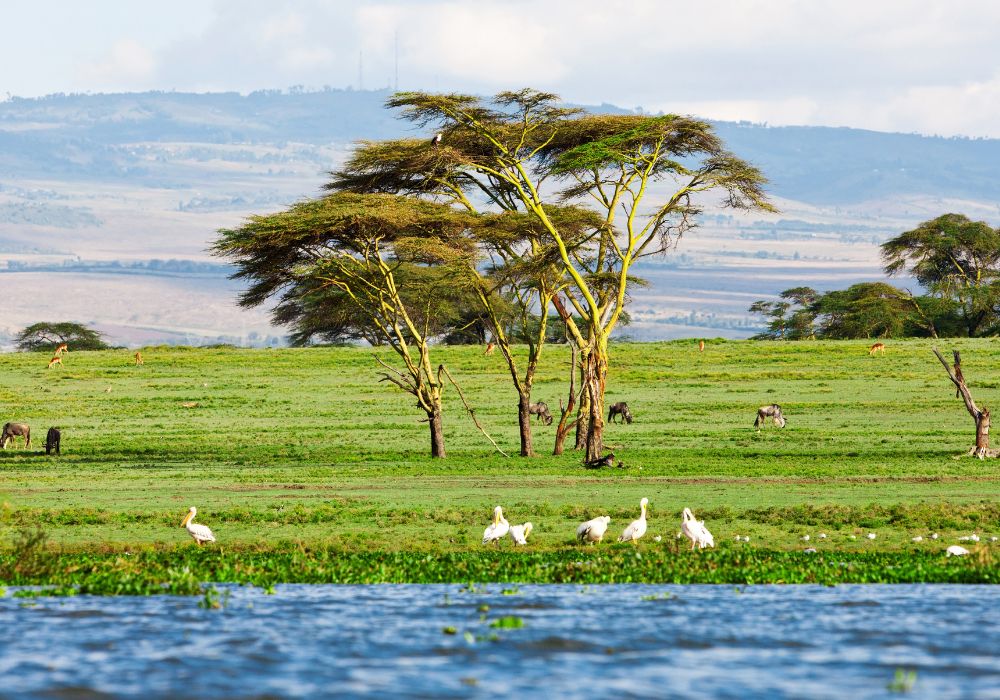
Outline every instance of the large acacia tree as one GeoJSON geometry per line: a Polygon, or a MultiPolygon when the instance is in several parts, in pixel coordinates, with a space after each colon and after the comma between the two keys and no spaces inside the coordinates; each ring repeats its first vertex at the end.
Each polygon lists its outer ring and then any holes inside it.
{"type": "MultiPolygon", "coordinates": [[[[554,298],[569,285],[558,249],[537,217],[525,211],[513,185],[467,166],[470,161],[480,159],[487,148],[478,137],[460,139],[449,138],[436,145],[428,139],[401,139],[361,142],[346,163],[334,173],[326,188],[330,191],[397,194],[444,202],[477,216],[475,234],[484,260],[472,260],[461,279],[464,290],[474,299],[495,343],[505,361],[518,399],[518,418],[521,456],[534,454],[530,408],[534,379],[548,332],[548,312],[554,298]],[[515,349],[521,343],[528,350],[522,357],[515,349]]],[[[570,250],[588,242],[604,222],[592,209],[569,206],[551,206],[548,211],[549,219],[557,223],[570,250]]],[[[513,111],[500,119],[510,119],[530,108],[536,93],[525,92],[509,103],[513,111]]],[[[550,116],[570,116],[577,111],[552,106],[550,116]]]]}
{"type": "Polygon", "coordinates": [[[242,306],[253,307],[274,299],[280,308],[314,296],[323,299],[331,290],[338,295],[337,303],[351,305],[349,325],[356,326],[362,319],[364,330],[376,343],[389,345],[403,363],[401,368],[384,365],[383,378],[413,396],[429,423],[432,457],[444,457],[441,368],[431,363],[431,343],[443,306],[453,305],[454,279],[474,264],[479,249],[468,235],[470,221],[468,215],[442,204],[391,195],[339,193],[293,205],[289,210],[270,215],[250,217],[240,228],[220,230],[213,252],[232,261],[238,267],[234,277],[251,283],[239,298],[242,306]]]}
{"type": "Polygon", "coordinates": [[[1000,306],[1000,231],[981,221],[972,221],[962,214],[949,213],[922,223],[915,229],[902,233],[883,244],[881,250],[886,273],[892,276],[903,272],[911,274],[931,293],[954,304],[968,336],[972,337],[990,332],[997,325],[1000,306]]]}
{"type": "MultiPolygon", "coordinates": [[[[631,269],[638,260],[667,251],[695,222],[706,192],[720,192],[723,206],[744,209],[774,210],[763,190],[765,179],[757,169],[727,151],[708,122],[684,116],[604,115],[581,114],[561,106],[556,95],[530,90],[500,93],[490,100],[459,94],[397,93],[387,102],[409,120],[442,133],[442,145],[452,149],[453,165],[465,174],[483,199],[505,209],[521,211],[535,219],[544,231],[544,240],[558,255],[558,267],[569,283],[554,300],[581,355],[582,379],[581,422],[588,460],[602,455],[604,398],[609,362],[609,339],[622,317],[632,281],[631,269]],[[552,212],[565,203],[587,204],[599,213],[603,224],[582,242],[577,231],[562,228],[552,212]]],[[[455,197],[466,197],[465,191],[455,191],[455,197]]]]}

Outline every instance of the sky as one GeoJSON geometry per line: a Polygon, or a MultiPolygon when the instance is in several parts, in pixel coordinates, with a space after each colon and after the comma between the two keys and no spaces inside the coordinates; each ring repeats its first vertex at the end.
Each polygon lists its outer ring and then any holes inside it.
{"type": "Polygon", "coordinates": [[[1000,137],[1000,3],[989,0],[704,0],[696,3],[667,0],[604,1],[568,0],[172,0],[168,3],[128,0],[42,0],[5,4],[0,37],[0,95],[31,97],[60,92],[183,91],[247,91],[293,87],[395,87],[398,54],[398,88],[483,93],[529,86],[554,92],[575,103],[605,103],[719,119],[802,125],[846,126],[911,133],[1000,137]]]}

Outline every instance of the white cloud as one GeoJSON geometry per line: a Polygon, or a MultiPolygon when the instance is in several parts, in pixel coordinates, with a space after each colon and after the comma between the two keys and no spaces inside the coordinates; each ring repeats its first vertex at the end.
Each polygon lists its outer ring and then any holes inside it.
{"type": "Polygon", "coordinates": [[[84,64],[80,69],[81,75],[95,87],[88,88],[95,91],[130,89],[144,84],[153,77],[156,66],[156,60],[153,53],[150,49],[134,39],[123,39],[115,42],[108,55],[96,62],[84,64]]]}
{"type": "Polygon", "coordinates": [[[1000,136],[1000,101],[997,97],[1000,44],[994,37],[1000,22],[1000,3],[978,0],[946,4],[933,0],[709,0],[698,3],[658,0],[612,3],[605,0],[420,0],[215,0],[208,20],[151,50],[136,40],[120,40],[80,72],[75,90],[126,88],[251,90],[272,87],[358,84],[359,53],[363,53],[365,87],[391,84],[397,44],[401,88],[486,92],[528,85],[554,91],[575,102],[603,102],[781,124],[833,124],[902,131],[1000,136]]]}

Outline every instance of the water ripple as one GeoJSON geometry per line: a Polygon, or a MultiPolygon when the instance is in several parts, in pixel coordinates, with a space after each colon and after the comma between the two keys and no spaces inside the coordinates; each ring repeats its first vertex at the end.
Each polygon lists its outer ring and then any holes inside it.
{"type": "Polygon", "coordinates": [[[172,597],[38,599],[32,608],[9,596],[0,600],[0,698],[77,697],[152,698],[186,696],[205,698],[388,697],[480,697],[506,694],[524,697],[828,698],[892,696],[887,687],[897,667],[916,670],[919,678],[908,698],[1000,698],[1000,588],[984,586],[764,586],[735,589],[725,586],[520,586],[518,595],[504,595],[502,585],[469,592],[458,586],[285,586],[272,596],[250,587],[226,586],[229,606],[220,610],[199,609],[197,599],[172,597]],[[521,619],[523,627],[493,626],[504,617],[521,619]]]}

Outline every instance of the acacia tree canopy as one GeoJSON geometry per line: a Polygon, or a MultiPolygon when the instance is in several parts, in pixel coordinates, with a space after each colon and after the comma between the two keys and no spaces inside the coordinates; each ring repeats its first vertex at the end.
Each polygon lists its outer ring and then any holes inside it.
{"type": "Polygon", "coordinates": [[[15,338],[16,347],[22,351],[54,351],[56,347],[64,343],[72,350],[100,350],[109,348],[108,344],[104,342],[100,333],[81,324],[73,322],[39,322],[31,325],[22,330],[15,338]]]}
{"type": "Polygon", "coordinates": [[[881,250],[886,275],[897,275],[904,272],[913,275],[921,285],[934,295],[955,303],[969,337],[991,332],[1000,319],[1000,231],[981,221],[972,221],[962,214],[949,213],[923,223],[913,230],[902,233],[883,244],[881,250]]]}

